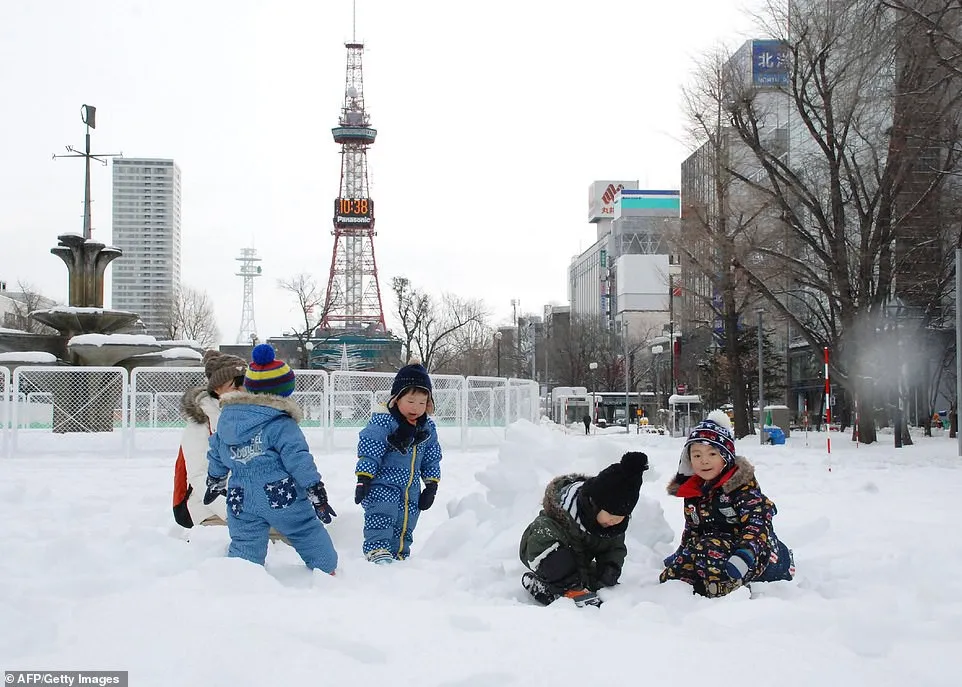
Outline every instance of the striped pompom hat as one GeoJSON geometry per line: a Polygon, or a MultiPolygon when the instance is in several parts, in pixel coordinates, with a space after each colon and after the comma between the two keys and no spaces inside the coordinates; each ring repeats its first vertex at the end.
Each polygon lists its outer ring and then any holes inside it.
{"type": "Polygon", "coordinates": [[[290,367],[283,361],[275,359],[275,353],[273,347],[268,344],[259,344],[252,350],[252,362],[245,373],[244,386],[247,391],[254,394],[270,394],[287,397],[293,392],[295,387],[294,374],[290,367]]]}

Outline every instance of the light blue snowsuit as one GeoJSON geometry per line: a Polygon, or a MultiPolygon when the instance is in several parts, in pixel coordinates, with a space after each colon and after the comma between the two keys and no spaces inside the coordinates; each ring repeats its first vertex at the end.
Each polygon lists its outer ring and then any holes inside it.
{"type": "Polygon", "coordinates": [[[419,500],[422,482],[439,481],[441,477],[440,465],[442,454],[434,421],[427,417],[423,427],[424,437],[415,441],[402,452],[388,444],[388,437],[398,429],[398,422],[383,406],[374,412],[368,424],[359,434],[356,474],[372,477],[371,490],[361,504],[365,512],[363,553],[367,554],[378,549],[387,549],[395,559],[403,559],[409,556],[415,528],[420,515],[419,500]]]}
{"type": "Polygon", "coordinates": [[[228,556],[241,558],[263,565],[266,558],[270,527],[274,528],[286,537],[308,567],[331,573],[336,569],[338,557],[330,537],[306,495],[306,488],[322,480],[298,422],[302,416],[299,406],[289,398],[266,394],[238,393],[225,395],[217,430],[210,438],[208,456],[208,474],[218,479],[230,473],[227,495],[227,522],[231,538],[228,556]]]}

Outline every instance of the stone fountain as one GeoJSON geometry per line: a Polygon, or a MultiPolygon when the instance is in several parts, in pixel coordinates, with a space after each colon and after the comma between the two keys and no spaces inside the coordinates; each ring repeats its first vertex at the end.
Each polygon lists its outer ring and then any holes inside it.
{"type": "MultiPolygon", "coordinates": [[[[95,107],[83,105],[84,121],[88,128],[86,153],[70,150],[78,154],[62,157],[86,157],[84,235],[66,233],[58,236],[59,244],[50,251],[63,260],[68,270],[69,305],[34,311],[29,316],[34,320],[56,330],[58,335],[38,334],[0,330],[0,364],[12,370],[23,365],[47,365],[125,368],[174,365],[197,366],[201,364],[202,348],[185,342],[158,342],[154,337],[141,333],[132,333],[141,318],[137,313],[103,308],[106,266],[123,255],[120,249],[92,240],[90,227],[89,164],[91,159],[105,161],[90,153],[90,130],[93,126],[95,107]]],[[[122,406],[115,372],[90,372],[85,375],[52,375],[53,424],[55,433],[113,431],[114,409],[122,406]]]]}
{"type": "MultiPolygon", "coordinates": [[[[107,265],[122,254],[121,250],[75,234],[58,235],[59,245],[50,251],[63,260],[68,269],[69,305],[31,312],[32,319],[58,331],[58,336],[35,334],[0,334],[0,352],[15,346],[23,353],[20,360],[8,352],[0,363],[12,369],[21,365],[65,365],[91,367],[123,367],[127,369],[173,363],[190,366],[200,365],[201,349],[191,347],[182,342],[158,342],[152,335],[128,333],[141,319],[137,313],[103,308],[104,276],[107,265]]],[[[114,431],[114,408],[122,407],[116,373],[91,371],[82,376],[52,375],[51,380],[53,400],[53,425],[55,433],[114,431]]]]}

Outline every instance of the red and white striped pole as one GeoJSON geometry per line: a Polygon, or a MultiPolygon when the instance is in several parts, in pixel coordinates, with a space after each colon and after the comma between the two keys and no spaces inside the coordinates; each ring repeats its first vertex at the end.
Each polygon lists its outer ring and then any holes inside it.
{"type": "MultiPolygon", "coordinates": [[[[831,404],[829,368],[829,348],[824,346],[824,366],[825,388],[825,397],[827,449],[829,457],[831,453],[831,404]]],[[[829,471],[831,471],[831,467],[829,463],[829,471]]]]}

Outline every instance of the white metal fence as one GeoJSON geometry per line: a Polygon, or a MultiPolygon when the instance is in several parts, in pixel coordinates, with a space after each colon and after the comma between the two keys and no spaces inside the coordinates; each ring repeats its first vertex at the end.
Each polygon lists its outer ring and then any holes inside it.
{"type": "MultiPolygon", "coordinates": [[[[53,453],[138,456],[148,454],[176,452],[185,422],[179,406],[185,390],[206,384],[203,367],[137,368],[129,374],[121,367],[72,367],[20,366],[10,375],[6,367],[0,367],[0,456],[53,453]]],[[[434,418],[442,443],[463,448],[497,444],[509,424],[520,419],[539,421],[539,385],[531,380],[433,374],[435,409],[434,418]]],[[[311,444],[341,449],[356,445],[358,431],[366,424],[374,408],[388,399],[394,373],[296,370],[293,398],[304,412],[301,426],[311,444]]]]}

